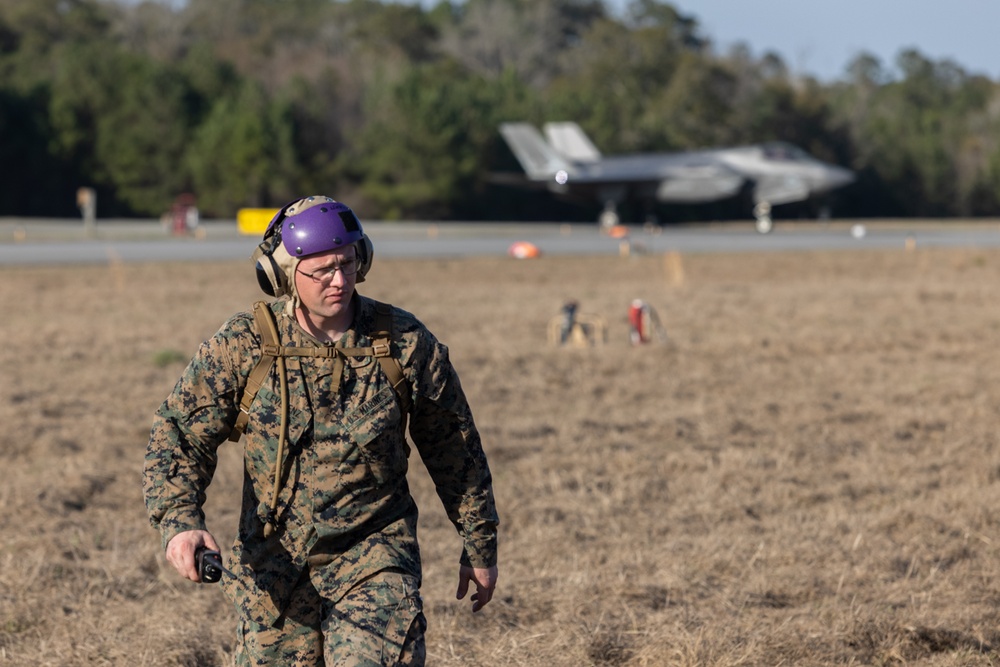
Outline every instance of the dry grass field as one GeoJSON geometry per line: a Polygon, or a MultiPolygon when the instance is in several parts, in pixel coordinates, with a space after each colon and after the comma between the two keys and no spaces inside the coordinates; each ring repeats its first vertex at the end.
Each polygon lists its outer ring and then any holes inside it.
{"type": "MultiPolygon", "coordinates": [[[[1000,346],[1000,250],[900,250],[895,251],[426,261],[379,261],[362,291],[415,312],[450,346],[490,455],[501,517],[501,579],[494,602],[478,615],[454,598],[460,541],[446,520],[418,458],[411,461],[412,484],[420,506],[430,666],[572,666],[1000,665],[1000,346]],[[608,344],[583,349],[547,346],[547,323],[570,298],[608,322],[608,344]],[[654,305],[670,340],[642,347],[628,345],[626,312],[633,297],[654,305]]],[[[100,266],[0,269],[0,455],[0,665],[224,666],[231,660],[235,615],[217,587],[190,584],[168,569],[143,508],[139,478],[151,417],[196,348],[230,314],[260,297],[248,263],[111,264],[100,266]]],[[[241,477],[239,445],[229,444],[210,492],[209,526],[226,544],[233,538],[241,477]]]]}

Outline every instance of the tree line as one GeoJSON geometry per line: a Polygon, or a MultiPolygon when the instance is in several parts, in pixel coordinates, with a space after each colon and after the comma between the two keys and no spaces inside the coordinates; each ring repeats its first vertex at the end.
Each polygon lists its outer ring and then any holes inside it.
{"type": "MultiPolygon", "coordinates": [[[[1000,212],[1000,84],[949,61],[933,61],[915,50],[900,52],[891,68],[869,53],[858,53],[838,80],[825,83],[791,70],[775,53],[754,54],[744,45],[720,54],[694,18],[660,0],[633,0],[622,15],[612,14],[600,0],[443,0],[431,8],[373,0],[188,0],[182,3],[99,0],[0,0],[0,158],[5,166],[0,188],[0,215],[76,215],[75,190],[82,185],[97,189],[99,216],[158,216],[182,193],[194,193],[203,216],[232,218],[239,207],[277,206],[303,194],[332,194],[370,218],[514,219],[593,218],[593,210],[566,207],[546,196],[497,184],[494,174],[521,171],[496,129],[504,121],[576,120],[606,153],[685,150],[779,139],[795,143],[820,159],[855,169],[859,179],[837,203],[837,216],[985,216],[1000,212]]],[[[724,217],[747,217],[723,203],[709,214],[724,217]]]]}

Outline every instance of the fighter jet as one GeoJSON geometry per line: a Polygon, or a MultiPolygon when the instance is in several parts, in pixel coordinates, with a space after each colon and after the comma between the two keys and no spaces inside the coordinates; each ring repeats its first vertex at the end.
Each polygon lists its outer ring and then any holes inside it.
{"type": "Polygon", "coordinates": [[[542,184],[558,195],[583,195],[596,199],[605,206],[600,218],[602,225],[618,225],[617,206],[627,198],[668,203],[705,203],[732,197],[751,186],[758,231],[765,233],[771,230],[771,207],[804,200],[846,185],[854,181],[854,174],[848,169],[819,161],[798,147],[783,142],[676,153],[647,153],[604,157],[580,127],[574,122],[557,122],[544,125],[545,139],[533,125],[525,123],[503,123],[500,132],[531,182],[542,184]]]}

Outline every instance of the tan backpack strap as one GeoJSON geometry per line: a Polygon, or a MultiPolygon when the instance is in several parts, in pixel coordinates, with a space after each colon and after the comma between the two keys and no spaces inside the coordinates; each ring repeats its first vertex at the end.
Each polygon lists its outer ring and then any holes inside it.
{"type": "Polygon", "coordinates": [[[270,537],[276,531],[278,498],[281,488],[281,475],[283,464],[285,443],[287,438],[288,404],[287,372],[285,367],[284,350],[280,345],[280,338],[275,317],[269,305],[263,301],[254,302],[253,310],[257,329],[261,338],[261,357],[250,373],[240,401],[240,411],[229,437],[230,441],[237,442],[244,432],[249,420],[249,411],[257,394],[269,375],[273,366],[277,363],[281,397],[281,415],[271,498],[264,522],[264,538],[270,537]]]}
{"type": "Polygon", "coordinates": [[[333,358],[342,354],[341,348],[327,347],[310,347],[282,346],[275,344],[265,344],[262,348],[262,353],[277,357],[314,357],[333,358]]]}
{"type": "Polygon", "coordinates": [[[267,378],[280,351],[278,344],[278,334],[273,313],[267,303],[263,301],[259,301],[254,304],[253,309],[257,327],[262,339],[262,356],[249,375],[240,403],[240,411],[228,440],[237,443],[245,430],[249,419],[249,411],[257,394],[267,378]]]}
{"type": "Polygon", "coordinates": [[[373,356],[377,358],[398,397],[404,417],[404,432],[406,415],[410,412],[412,398],[409,385],[406,380],[399,360],[392,355],[391,339],[392,333],[392,306],[384,303],[373,301],[376,313],[375,331],[372,335],[373,342],[372,351],[373,356]]]}
{"type": "Polygon", "coordinates": [[[408,414],[411,406],[410,388],[398,359],[392,356],[391,340],[392,324],[392,309],[390,305],[372,300],[376,311],[375,330],[372,335],[373,343],[371,347],[348,348],[322,347],[291,347],[281,346],[274,316],[268,304],[263,301],[255,302],[253,308],[257,329],[261,337],[261,358],[249,374],[240,403],[240,411],[229,437],[230,441],[237,442],[245,431],[249,420],[249,412],[257,394],[269,375],[278,357],[339,357],[372,356],[377,359],[397,395],[404,415],[408,414]]]}

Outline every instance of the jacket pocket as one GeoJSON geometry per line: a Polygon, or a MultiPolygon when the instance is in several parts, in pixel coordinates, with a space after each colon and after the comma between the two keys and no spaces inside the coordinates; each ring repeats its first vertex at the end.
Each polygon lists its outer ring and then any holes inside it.
{"type": "Polygon", "coordinates": [[[402,431],[402,414],[394,391],[391,386],[386,386],[376,393],[373,397],[345,416],[348,432],[368,464],[376,480],[381,484],[406,473],[408,449],[402,431]]]}

